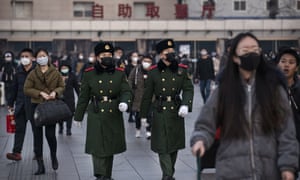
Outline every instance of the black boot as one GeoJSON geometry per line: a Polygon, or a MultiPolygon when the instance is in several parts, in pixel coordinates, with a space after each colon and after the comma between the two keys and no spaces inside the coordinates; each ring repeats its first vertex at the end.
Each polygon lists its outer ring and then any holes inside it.
{"type": "Polygon", "coordinates": [[[42,159],[37,159],[38,166],[38,170],[34,173],[34,175],[38,175],[45,174],[45,168],[44,163],[42,159]]]}
{"type": "Polygon", "coordinates": [[[54,170],[57,170],[59,165],[58,162],[56,154],[52,154],[54,155],[51,155],[52,167],[54,170]]]}
{"type": "Polygon", "coordinates": [[[161,179],[164,180],[174,180],[176,179],[170,176],[165,176],[161,179]]]}

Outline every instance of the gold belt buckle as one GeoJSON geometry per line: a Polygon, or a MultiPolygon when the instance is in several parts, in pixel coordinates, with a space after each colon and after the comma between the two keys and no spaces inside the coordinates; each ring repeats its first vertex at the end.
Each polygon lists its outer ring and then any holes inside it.
{"type": "Polygon", "coordinates": [[[168,99],[165,101],[170,102],[171,102],[171,98],[172,100],[171,96],[167,96],[166,98],[168,99]]]}
{"type": "Polygon", "coordinates": [[[103,101],[106,102],[108,101],[108,96],[103,96],[103,101]]]}

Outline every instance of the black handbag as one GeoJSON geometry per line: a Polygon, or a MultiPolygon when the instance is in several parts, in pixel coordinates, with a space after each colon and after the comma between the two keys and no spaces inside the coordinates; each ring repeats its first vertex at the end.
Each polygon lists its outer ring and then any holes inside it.
{"type": "Polygon", "coordinates": [[[35,110],[34,115],[35,125],[39,127],[42,126],[49,125],[53,125],[57,123],[72,117],[74,115],[73,114],[70,109],[64,101],[60,100],[49,100],[51,101],[46,101],[42,103],[38,104],[35,110]]]}

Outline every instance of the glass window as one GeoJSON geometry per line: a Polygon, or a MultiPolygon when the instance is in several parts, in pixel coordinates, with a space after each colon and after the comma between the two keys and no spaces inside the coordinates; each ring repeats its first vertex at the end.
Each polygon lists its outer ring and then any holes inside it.
{"type": "Polygon", "coordinates": [[[246,0],[235,0],[234,3],[234,10],[237,11],[245,11],[246,9],[246,0]]]}
{"type": "Polygon", "coordinates": [[[32,18],[32,11],[33,3],[31,2],[27,2],[29,1],[25,2],[19,1],[17,2],[15,2],[15,17],[18,18],[32,18]]]}
{"type": "Polygon", "coordinates": [[[92,2],[74,2],[73,7],[73,13],[74,17],[92,17],[92,8],[94,3],[92,2]]]}

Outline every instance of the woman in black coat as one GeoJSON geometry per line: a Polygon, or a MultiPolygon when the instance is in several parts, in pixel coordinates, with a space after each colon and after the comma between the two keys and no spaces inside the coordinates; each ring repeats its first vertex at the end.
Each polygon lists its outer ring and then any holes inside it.
{"type": "MultiPolygon", "coordinates": [[[[79,84],[77,78],[73,72],[72,73],[71,65],[66,62],[62,62],[59,69],[62,75],[62,77],[65,83],[65,91],[64,91],[62,99],[68,106],[73,114],[75,111],[75,102],[74,89],[78,97],[79,93],[79,84]]],[[[72,117],[63,121],[66,121],[67,132],[66,130],[67,137],[72,135],[71,131],[72,121],[72,117]]],[[[63,122],[59,123],[59,134],[62,134],[63,132],[63,122]]]]}

